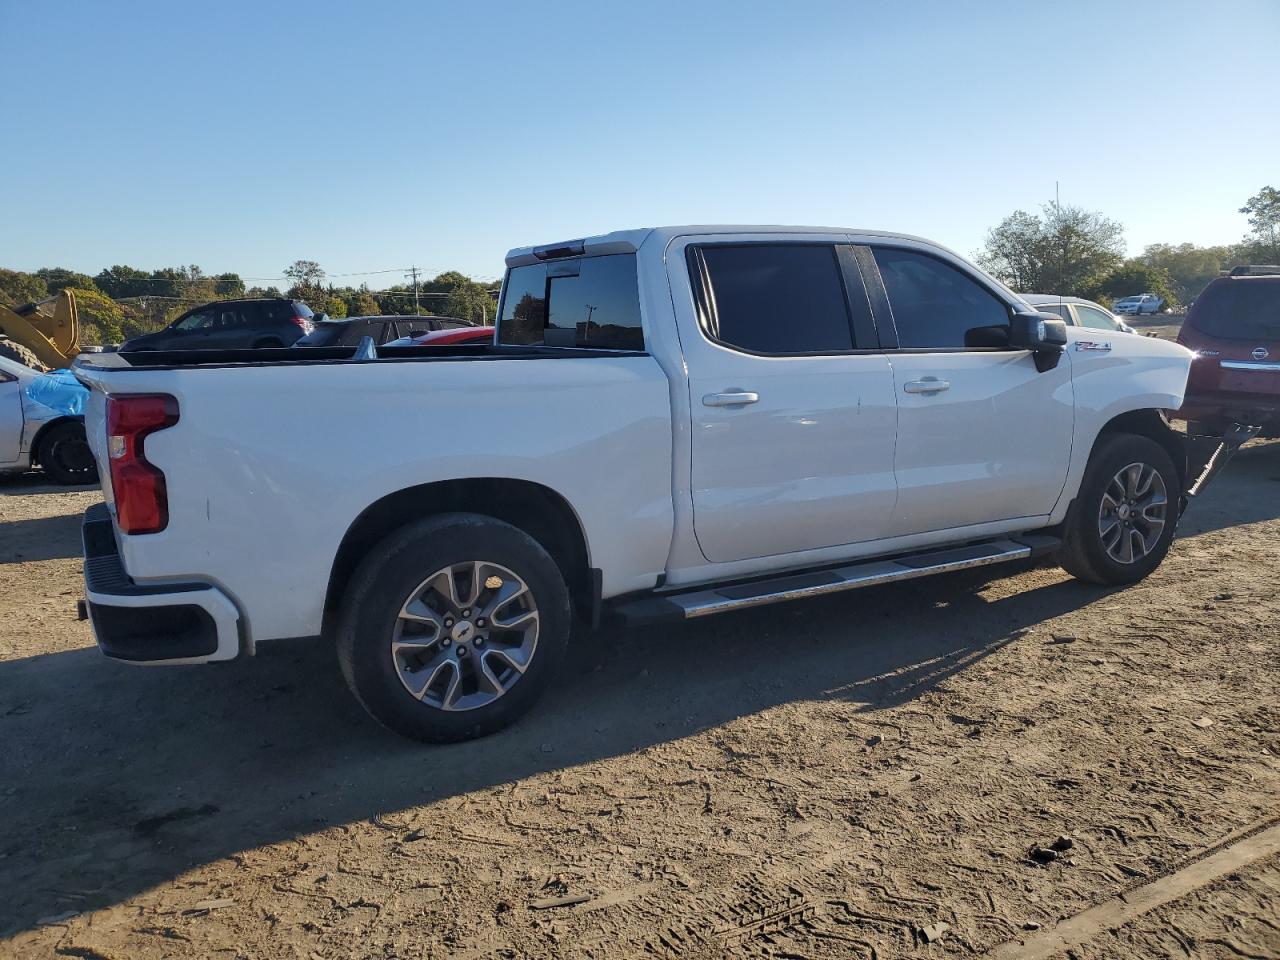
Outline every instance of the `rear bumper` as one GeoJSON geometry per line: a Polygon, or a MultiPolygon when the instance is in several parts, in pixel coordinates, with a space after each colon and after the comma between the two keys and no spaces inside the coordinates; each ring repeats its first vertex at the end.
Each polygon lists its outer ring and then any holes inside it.
{"type": "Polygon", "coordinates": [[[1267,426],[1280,423],[1280,397],[1266,398],[1255,395],[1226,393],[1189,393],[1185,402],[1177,411],[1172,411],[1170,415],[1175,418],[1190,421],[1214,421],[1250,423],[1267,426]]]}
{"type": "Polygon", "coordinates": [[[121,560],[106,505],[98,504],[86,511],[82,529],[85,557],[84,570],[86,594],[85,609],[100,650],[110,658],[137,663],[162,664],[196,664],[234,659],[241,652],[241,620],[235,604],[215,586],[198,582],[154,584],[137,584],[128,575],[121,560]]]}

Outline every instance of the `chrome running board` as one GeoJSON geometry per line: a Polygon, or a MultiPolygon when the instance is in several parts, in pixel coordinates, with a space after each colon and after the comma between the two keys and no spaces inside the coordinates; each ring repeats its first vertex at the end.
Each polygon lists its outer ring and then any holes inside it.
{"type": "Polygon", "coordinates": [[[628,623],[670,619],[690,619],[784,601],[807,598],[1038,556],[1058,548],[1059,539],[1045,535],[1034,534],[864,562],[743,583],[699,588],[688,592],[651,595],[619,604],[615,609],[628,623]]]}

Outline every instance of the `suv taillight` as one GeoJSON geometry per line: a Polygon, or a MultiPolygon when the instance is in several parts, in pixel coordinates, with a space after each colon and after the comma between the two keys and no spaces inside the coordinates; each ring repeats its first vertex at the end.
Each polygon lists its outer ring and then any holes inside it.
{"type": "Polygon", "coordinates": [[[314,324],[310,318],[295,314],[292,319],[295,324],[301,327],[305,335],[311,334],[315,329],[314,324]]]}
{"type": "Polygon", "coordinates": [[[171,395],[155,394],[151,395],[125,395],[108,397],[106,411],[109,465],[117,518],[121,532],[127,534],[155,533],[164,529],[168,521],[167,489],[163,472],[145,459],[144,440],[147,435],[168,428],[179,421],[178,401],[171,395]]]}

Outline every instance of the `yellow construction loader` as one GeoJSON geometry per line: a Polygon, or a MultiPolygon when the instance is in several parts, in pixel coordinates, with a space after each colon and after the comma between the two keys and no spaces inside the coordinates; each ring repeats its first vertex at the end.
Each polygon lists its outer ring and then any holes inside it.
{"type": "Polygon", "coordinates": [[[0,354],[39,370],[66,367],[80,353],[78,311],[74,294],[68,289],[64,289],[53,298],[11,308],[0,303],[0,354]]]}

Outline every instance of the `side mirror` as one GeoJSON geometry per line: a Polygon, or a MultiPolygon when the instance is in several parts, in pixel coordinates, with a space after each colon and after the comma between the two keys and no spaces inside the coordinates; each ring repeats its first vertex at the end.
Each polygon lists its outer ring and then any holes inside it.
{"type": "Polygon", "coordinates": [[[1009,345],[1016,349],[1027,349],[1033,352],[1038,372],[1043,372],[1055,368],[1067,342],[1067,325],[1061,317],[1050,313],[1014,313],[1011,318],[1009,345]]]}

